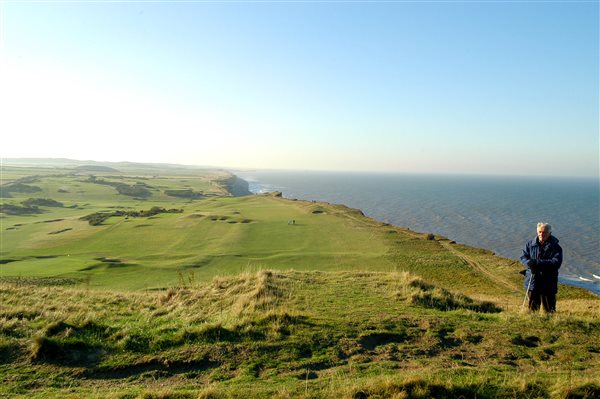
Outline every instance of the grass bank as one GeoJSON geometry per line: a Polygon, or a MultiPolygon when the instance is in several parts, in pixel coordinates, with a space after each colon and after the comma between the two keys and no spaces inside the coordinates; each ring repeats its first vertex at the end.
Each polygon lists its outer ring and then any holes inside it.
{"type": "Polygon", "coordinates": [[[116,292],[5,282],[0,285],[0,348],[2,354],[0,395],[20,397],[163,397],[312,397],[316,398],[397,397],[593,397],[600,389],[596,386],[600,362],[598,302],[586,301],[595,308],[548,315],[531,315],[503,310],[499,304],[479,301],[457,292],[445,291],[407,272],[262,271],[231,276],[219,276],[207,283],[187,285],[154,292],[116,292]]]}
{"type": "Polygon", "coordinates": [[[2,247],[0,261],[0,397],[67,398],[261,398],[265,397],[344,398],[591,398],[600,396],[600,298],[581,289],[560,286],[556,315],[522,313],[523,290],[519,264],[481,249],[456,244],[444,237],[415,232],[367,218],[358,210],[326,203],[288,200],[275,195],[231,197],[225,187],[231,177],[223,172],[171,169],[167,173],[156,168],[122,165],[128,173],[112,168],[7,168],[4,175],[2,204],[33,212],[4,212],[0,217],[2,247]],[[114,187],[144,187],[142,198],[114,187]]]}

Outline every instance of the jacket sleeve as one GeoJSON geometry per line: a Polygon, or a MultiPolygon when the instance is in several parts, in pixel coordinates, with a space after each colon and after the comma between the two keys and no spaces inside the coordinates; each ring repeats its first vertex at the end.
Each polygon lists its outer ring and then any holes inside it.
{"type": "Polygon", "coordinates": [[[520,258],[520,260],[523,265],[523,266],[529,268],[528,263],[531,258],[530,253],[530,249],[529,242],[527,242],[522,252],[522,254],[520,258]]]}
{"type": "Polygon", "coordinates": [[[557,270],[561,267],[563,257],[561,245],[556,244],[552,257],[548,259],[541,259],[536,262],[542,268],[546,270],[557,270]]]}

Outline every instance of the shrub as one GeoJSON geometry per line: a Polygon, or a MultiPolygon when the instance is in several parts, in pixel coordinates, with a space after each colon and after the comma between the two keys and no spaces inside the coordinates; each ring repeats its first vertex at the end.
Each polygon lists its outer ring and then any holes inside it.
{"type": "Polygon", "coordinates": [[[98,212],[81,217],[80,220],[88,221],[89,224],[95,226],[101,225],[104,221],[111,217],[116,216],[139,217],[149,217],[154,216],[158,214],[165,213],[182,213],[183,209],[167,209],[155,206],[148,210],[136,211],[119,211],[121,210],[110,212],[98,212]]]}
{"type": "Polygon", "coordinates": [[[179,189],[177,190],[165,190],[164,193],[169,196],[181,198],[195,199],[199,199],[204,197],[203,193],[195,192],[191,189],[179,189]]]}
{"type": "Polygon", "coordinates": [[[3,187],[3,190],[7,192],[28,193],[33,193],[42,191],[41,187],[26,185],[28,184],[18,183],[13,183],[3,187]]]}
{"type": "Polygon", "coordinates": [[[98,179],[94,176],[90,176],[87,182],[95,184],[106,185],[114,187],[120,194],[134,197],[143,198],[151,197],[152,193],[148,189],[146,184],[138,182],[132,186],[128,185],[124,183],[117,182],[113,182],[102,179],[98,179]]]}
{"type": "Polygon", "coordinates": [[[10,215],[18,215],[39,214],[43,212],[43,211],[36,207],[22,206],[7,204],[0,204],[0,213],[4,213],[10,215]]]}
{"type": "Polygon", "coordinates": [[[88,221],[89,225],[96,226],[101,225],[104,221],[112,216],[115,216],[114,213],[104,213],[99,212],[81,217],[80,220],[88,221]]]}
{"type": "Polygon", "coordinates": [[[130,186],[124,183],[116,183],[114,186],[120,194],[135,197],[142,198],[146,198],[151,196],[152,194],[146,187],[144,184],[137,183],[132,186],[130,186]]]}
{"type": "Polygon", "coordinates": [[[51,199],[37,198],[30,198],[22,202],[23,205],[29,207],[37,206],[56,207],[62,207],[65,205],[62,203],[51,199]]]}

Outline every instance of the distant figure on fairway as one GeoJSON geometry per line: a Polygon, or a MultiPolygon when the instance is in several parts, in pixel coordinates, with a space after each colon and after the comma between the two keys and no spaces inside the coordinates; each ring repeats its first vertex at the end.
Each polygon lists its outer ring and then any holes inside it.
{"type": "Polygon", "coordinates": [[[528,241],[525,245],[520,261],[527,268],[526,272],[526,276],[524,284],[527,296],[529,309],[534,311],[539,309],[541,305],[546,312],[554,312],[556,308],[556,296],[557,290],[558,270],[562,264],[563,252],[558,239],[551,235],[551,226],[547,223],[537,223],[537,237],[528,241]]]}

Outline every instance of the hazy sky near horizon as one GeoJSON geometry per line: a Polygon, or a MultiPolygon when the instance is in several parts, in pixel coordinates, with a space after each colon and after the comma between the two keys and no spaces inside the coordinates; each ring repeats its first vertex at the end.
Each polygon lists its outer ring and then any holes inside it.
{"type": "Polygon", "coordinates": [[[493,1],[370,2],[352,1],[260,1],[256,2],[192,1],[80,1],[68,2],[3,0],[0,4],[0,103],[1,157],[60,157],[106,161],[163,162],[241,168],[592,176],[599,175],[599,5],[597,1],[539,2],[493,1]]]}

